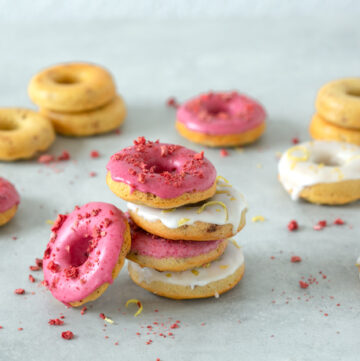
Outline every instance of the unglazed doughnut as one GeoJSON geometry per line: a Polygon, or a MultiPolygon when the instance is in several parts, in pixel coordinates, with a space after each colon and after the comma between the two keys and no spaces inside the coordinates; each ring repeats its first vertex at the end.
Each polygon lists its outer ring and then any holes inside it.
{"type": "Polygon", "coordinates": [[[316,101],[316,108],[319,115],[327,121],[342,127],[351,128],[360,130],[360,77],[355,78],[346,78],[333,81],[326,84],[319,90],[316,101]]]}
{"type": "Polygon", "coordinates": [[[108,132],[118,127],[123,123],[126,113],[125,103],[120,96],[116,96],[114,100],[99,108],[90,111],[78,113],[60,113],[43,108],[40,110],[42,114],[51,120],[57,132],[64,135],[73,136],[86,136],[108,132]]]}
{"type": "Polygon", "coordinates": [[[330,140],[344,142],[352,143],[360,146],[360,129],[352,129],[338,126],[323,119],[319,114],[315,114],[312,119],[309,130],[310,134],[314,139],[321,140],[330,140]]]}
{"type": "Polygon", "coordinates": [[[134,222],[140,227],[151,233],[161,237],[177,240],[205,241],[229,238],[233,236],[243,228],[245,224],[245,217],[247,205],[242,194],[240,193],[227,182],[219,177],[217,181],[217,186],[216,193],[213,197],[195,205],[187,205],[177,208],[164,210],[131,203],[127,203],[128,210],[134,222]]]}
{"type": "Polygon", "coordinates": [[[18,193],[12,183],[11,183],[5,179],[0,177],[0,226],[1,226],[9,222],[13,218],[16,213],[18,206],[20,202],[20,198],[18,193]]]}
{"type": "Polygon", "coordinates": [[[100,202],[93,202],[80,207],[76,207],[74,211],[68,215],[59,215],[52,229],[52,235],[44,254],[43,265],[45,283],[55,298],[67,305],[78,306],[98,298],[116,278],[123,265],[126,255],[130,249],[131,241],[129,226],[126,218],[122,212],[113,205],[100,202]]]}
{"type": "Polygon", "coordinates": [[[233,288],[240,281],[243,276],[245,268],[243,252],[239,246],[235,243],[230,242],[222,256],[205,267],[198,268],[181,272],[160,272],[154,269],[139,266],[137,263],[129,262],[128,269],[130,276],[135,283],[153,293],[162,296],[174,299],[188,299],[212,297],[217,297],[221,294],[233,288]]]}
{"type": "Polygon", "coordinates": [[[264,108],[256,101],[246,96],[234,91],[233,92],[213,93],[203,94],[188,101],[178,108],[177,115],[176,127],[181,135],[191,141],[208,146],[233,146],[247,144],[253,142],[261,136],[265,129],[265,122],[266,114],[264,108]]]}
{"type": "Polygon", "coordinates": [[[181,146],[148,141],[143,137],[139,137],[134,144],[113,155],[107,165],[107,183],[109,187],[116,195],[125,200],[133,203],[146,205],[156,208],[171,208],[201,201],[214,195],[216,190],[216,171],[214,167],[204,156],[204,152],[198,153],[181,146]]]}
{"type": "Polygon", "coordinates": [[[346,204],[360,199],[360,147],[346,143],[326,141],[314,141],[303,143],[291,148],[282,155],[279,164],[279,179],[284,187],[294,200],[301,198],[305,199],[313,203],[334,205],[339,204],[346,204]]]}
{"type": "Polygon", "coordinates": [[[130,221],[131,233],[131,250],[127,256],[127,258],[143,267],[147,267],[162,271],[173,271],[177,272],[199,267],[216,259],[223,253],[227,245],[227,240],[222,240],[202,242],[196,242],[180,240],[174,240],[164,239],[148,233],[140,228],[130,221]]]}
{"type": "Polygon", "coordinates": [[[53,66],[46,69],[37,74],[31,79],[28,90],[31,100],[40,107],[60,112],[73,112],[91,110],[102,106],[114,99],[116,90],[111,74],[105,69],[97,65],[85,63],[68,63],[53,66]]]}
{"type": "Polygon", "coordinates": [[[12,161],[20,159],[32,158],[37,152],[47,150],[55,139],[55,134],[51,122],[40,114],[28,109],[14,108],[0,108],[0,160],[5,161],[12,161]]]}

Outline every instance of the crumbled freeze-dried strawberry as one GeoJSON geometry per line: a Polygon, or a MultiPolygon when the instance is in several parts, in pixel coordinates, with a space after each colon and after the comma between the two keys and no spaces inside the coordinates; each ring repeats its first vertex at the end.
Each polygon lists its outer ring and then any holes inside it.
{"type": "Polygon", "coordinates": [[[44,154],[40,156],[39,156],[37,161],[39,162],[37,163],[48,164],[54,161],[55,159],[53,155],[48,154],[44,154]]]}
{"type": "Polygon", "coordinates": [[[308,288],[309,286],[309,284],[305,282],[300,280],[299,283],[300,287],[304,289],[308,288]]]}
{"type": "Polygon", "coordinates": [[[96,150],[92,150],[90,154],[91,158],[98,158],[100,155],[98,151],[96,150]]]}
{"type": "Polygon", "coordinates": [[[221,149],[220,152],[221,157],[227,157],[229,154],[227,150],[225,149],[221,149]]]}
{"type": "Polygon", "coordinates": [[[71,331],[67,330],[69,331],[65,331],[61,333],[61,336],[63,339],[70,340],[74,337],[74,335],[71,331]]]}
{"type": "Polygon", "coordinates": [[[299,256],[292,256],[291,258],[291,262],[293,263],[297,263],[302,261],[301,257],[299,256]]]}
{"type": "Polygon", "coordinates": [[[298,229],[298,224],[296,220],[291,220],[288,225],[288,227],[287,225],[289,231],[294,231],[298,229]]]}
{"type": "Polygon", "coordinates": [[[25,292],[25,290],[21,288],[17,288],[19,289],[15,289],[14,293],[19,295],[23,295],[25,292]]]}
{"type": "Polygon", "coordinates": [[[70,160],[70,155],[68,151],[64,150],[60,156],[59,155],[57,159],[60,161],[65,161],[70,160]]]}
{"type": "Polygon", "coordinates": [[[50,319],[48,322],[49,325],[59,326],[64,324],[64,321],[63,321],[58,318],[56,319],[50,319]]]}

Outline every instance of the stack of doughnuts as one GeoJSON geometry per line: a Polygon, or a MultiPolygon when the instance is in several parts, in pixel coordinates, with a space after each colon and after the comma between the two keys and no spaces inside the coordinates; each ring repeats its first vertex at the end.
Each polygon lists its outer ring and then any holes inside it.
{"type": "Polygon", "coordinates": [[[360,78],[347,78],[336,80],[326,84],[319,90],[316,101],[316,108],[317,112],[313,117],[310,126],[310,134],[314,139],[323,140],[330,140],[346,142],[360,145],[360,78]]]}
{"type": "Polygon", "coordinates": [[[230,238],[239,232],[245,224],[246,203],[242,195],[238,192],[222,177],[217,177],[215,168],[204,156],[204,152],[198,153],[181,146],[148,141],[143,137],[139,137],[132,146],[126,148],[112,156],[107,166],[107,184],[116,195],[127,201],[128,215],[131,232],[131,249],[127,256],[129,260],[128,271],[133,281],[141,287],[158,295],[175,299],[191,299],[217,296],[235,286],[242,278],[244,271],[244,260],[242,249],[230,238]]]}
{"type": "Polygon", "coordinates": [[[190,141],[212,147],[245,145],[253,142],[259,138],[265,130],[265,124],[266,112],[262,105],[253,99],[245,95],[234,91],[228,92],[211,92],[200,95],[186,102],[178,108],[176,118],[176,128],[181,135],[190,141]]]}
{"type": "Polygon", "coordinates": [[[122,124],[126,114],[125,104],[121,96],[116,94],[115,84],[111,75],[107,70],[97,65],[85,63],[70,63],[53,66],[44,70],[37,74],[31,79],[28,90],[31,100],[40,107],[40,112],[49,119],[51,120],[56,131],[61,134],[71,136],[88,136],[107,132],[116,128],[122,124]]]}

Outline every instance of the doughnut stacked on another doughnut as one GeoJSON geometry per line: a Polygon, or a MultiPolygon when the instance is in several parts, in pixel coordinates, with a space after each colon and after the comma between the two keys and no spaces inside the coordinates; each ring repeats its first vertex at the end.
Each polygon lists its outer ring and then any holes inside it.
{"type": "Polygon", "coordinates": [[[316,101],[316,108],[317,112],[312,119],[309,130],[312,137],[318,140],[331,140],[351,143],[360,145],[360,78],[346,78],[344,79],[336,80],[326,84],[319,90],[316,101]]]}
{"type": "Polygon", "coordinates": [[[133,281],[141,287],[161,296],[176,299],[202,298],[216,296],[234,287],[242,278],[244,271],[244,260],[241,248],[229,238],[239,232],[245,225],[246,204],[242,196],[225,180],[219,179],[213,166],[201,153],[197,153],[180,146],[147,141],[141,136],[134,142],[134,146],[125,149],[113,155],[107,167],[108,171],[107,181],[110,188],[119,197],[128,201],[128,214],[131,231],[132,245],[127,258],[130,260],[128,270],[133,281]]]}
{"type": "Polygon", "coordinates": [[[97,65],[85,63],[68,63],[53,66],[42,71],[34,76],[31,80],[28,89],[29,95],[32,101],[40,107],[40,112],[45,116],[52,121],[56,131],[61,134],[71,136],[88,136],[108,132],[118,127],[123,123],[126,113],[125,105],[121,96],[116,94],[116,88],[111,74],[105,69],[97,65]]]}

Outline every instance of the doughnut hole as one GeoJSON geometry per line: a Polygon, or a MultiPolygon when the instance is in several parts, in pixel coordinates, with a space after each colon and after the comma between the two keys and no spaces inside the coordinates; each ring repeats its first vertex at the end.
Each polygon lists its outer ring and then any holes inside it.
{"type": "Polygon", "coordinates": [[[210,100],[204,104],[207,113],[213,116],[216,116],[220,114],[221,113],[228,113],[228,109],[226,105],[222,102],[217,100],[210,100]]]}
{"type": "Polygon", "coordinates": [[[71,240],[71,242],[68,246],[68,250],[66,262],[67,262],[69,266],[78,267],[79,267],[86,262],[89,257],[89,253],[88,251],[92,237],[84,237],[79,239],[79,238],[71,240]]]}
{"type": "Polygon", "coordinates": [[[147,166],[148,169],[152,169],[153,173],[160,174],[166,172],[172,173],[176,171],[177,171],[177,169],[175,165],[173,164],[157,162],[152,162],[154,163],[149,163],[147,166]]]}
{"type": "Polygon", "coordinates": [[[18,127],[16,122],[10,119],[6,118],[0,118],[0,131],[10,131],[18,129],[16,128],[18,127]]]}
{"type": "Polygon", "coordinates": [[[338,159],[332,155],[328,154],[320,154],[312,161],[317,164],[319,165],[322,164],[326,166],[333,167],[338,167],[342,165],[342,162],[338,159]]]}
{"type": "Polygon", "coordinates": [[[61,74],[57,74],[53,77],[53,81],[58,84],[61,85],[72,85],[78,83],[79,81],[78,77],[73,74],[68,74],[65,73],[61,74]]]}
{"type": "Polygon", "coordinates": [[[360,88],[350,88],[352,89],[348,89],[346,92],[346,94],[354,97],[360,97],[360,88]]]}

